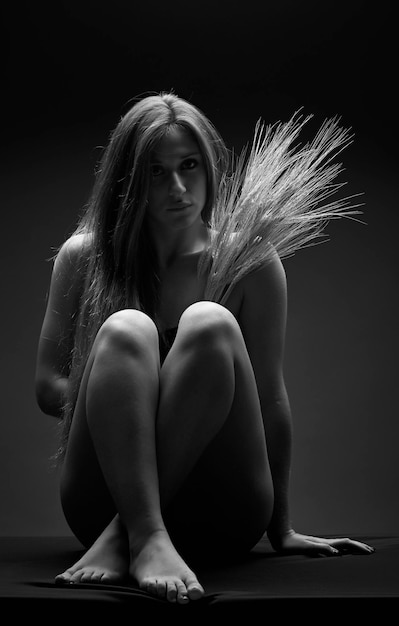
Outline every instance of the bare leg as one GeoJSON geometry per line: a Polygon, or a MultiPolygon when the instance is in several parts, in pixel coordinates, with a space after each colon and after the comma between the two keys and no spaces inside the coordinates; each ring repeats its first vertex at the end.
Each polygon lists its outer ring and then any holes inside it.
{"type": "Polygon", "coordinates": [[[210,302],[199,302],[187,309],[182,315],[176,340],[162,368],[157,433],[160,492],[163,511],[173,509],[187,517],[187,501],[196,508],[195,514],[200,515],[199,526],[205,521],[223,533],[228,527],[244,544],[259,533],[263,534],[273,507],[273,490],[268,461],[263,423],[255,377],[239,326],[232,314],[225,308],[210,302]],[[205,500],[199,500],[198,487],[205,500]]]}
{"type": "MultiPolygon", "coordinates": [[[[122,311],[109,318],[98,334],[82,382],[66,457],[62,483],[63,506],[72,528],[78,527],[77,535],[90,544],[86,521],[79,524],[79,516],[86,513],[85,520],[93,518],[89,510],[93,503],[94,474],[100,468],[105,480],[97,487],[96,498],[101,498],[103,491],[108,491],[116,505],[113,515],[118,511],[119,516],[110,523],[77,564],[56,578],[56,582],[116,582],[118,575],[128,573],[129,557],[139,565],[139,575],[133,575],[142,588],[181,602],[201,596],[203,591],[195,576],[180,557],[173,546],[164,525],[160,510],[156,449],[155,420],[158,406],[159,384],[159,363],[158,336],[154,325],[148,317],[137,311],[122,311]],[[91,440],[98,462],[93,462],[82,448],[82,438],[91,440]],[[153,560],[157,564],[151,568],[157,570],[160,581],[155,586],[145,573],[153,560]],[[76,485],[86,481],[85,490],[80,490],[81,497],[76,497],[76,485]],[[127,532],[121,532],[120,520],[127,532]]],[[[101,516],[105,519],[111,509],[109,495],[106,499],[106,510],[101,516]]]]}
{"type": "MultiPolygon", "coordinates": [[[[63,479],[64,509],[72,527],[78,528],[77,535],[90,544],[89,529],[77,520],[82,507],[93,514],[93,506],[104,496],[105,505],[98,516],[100,528],[113,519],[81,560],[57,579],[65,581],[111,581],[127,571],[126,553],[130,546],[130,572],[142,588],[171,600],[202,597],[203,591],[195,576],[172,545],[161,514],[157,464],[158,457],[162,502],[166,508],[212,441],[217,441],[221,429],[225,434],[226,444],[224,452],[237,447],[236,434],[241,448],[237,470],[226,470],[225,475],[242,477],[241,459],[255,458],[253,477],[263,469],[266,483],[261,489],[268,496],[269,506],[264,505],[259,528],[265,529],[266,520],[271,511],[271,484],[268,480],[267,457],[256,391],[248,358],[235,321],[226,310],[210,303],[197,303],[182,316],[178,336],[161,372],[161,395],[158,408],[159,384],[159,367],[157,337],[151,321],[136,311],[120,312],[105,324],[99,334],[86,370],[71,432],[63,479]],[[247,412],[244,428],[240,426],[241,434],[237,432],[239,412],[247,412]],[[123,523],[117,518],[108,492],[112,493],[123,523]],[[243,393],[236,393],[236,374],[244,387],[243,393]],[[247,445],[258,441],[248,458],[247,445]],[[77,484],[80,489],[81,501],[77,495],[77,484]],[[154,449],[156,438],[158,447],[157,456],[154,449]],[[100,465],[106,482],[101,480],[100,465]],[[70,500],[71,489],[75,502],[70,500]],[[204,325],[204,314],[209,317],[204,325]],[[158,413],[156,433],[155,417],[158,413]],[[226,420],[232,424],[226,428],[226,420]]],[[[212,467],[212,452],[207,459],[212,467]]]]}

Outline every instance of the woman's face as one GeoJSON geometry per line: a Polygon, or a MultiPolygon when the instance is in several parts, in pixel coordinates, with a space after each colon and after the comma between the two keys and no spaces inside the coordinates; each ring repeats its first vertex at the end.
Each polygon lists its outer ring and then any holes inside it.
{"type": "Polygon", "coordinates": [[[206,201],[207,183],[205,165],[197,142],[189,131],[175,126],[157,145],[151,156],[150,170],[150,181],[147,212],[150,222],[154,225],[161,225],[173,228],[184,228],[197,223],[202,223],[201,214],[206,201]]]}

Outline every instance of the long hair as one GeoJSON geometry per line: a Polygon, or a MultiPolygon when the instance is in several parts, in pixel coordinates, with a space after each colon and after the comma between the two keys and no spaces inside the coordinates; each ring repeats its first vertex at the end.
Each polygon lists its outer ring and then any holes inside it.
{"type": "Polygon", "coordinates": [[[112,133],[95,171],[95,180],[91,196],[72,235],[83,235],[86,243],[83,247],[80,266],[83,273],[84,286],[79,308],[76,314],[74,341],[69,363],[68,389],[62,417],[60,447],[54,458],[58,460],[64,456],[74,409],[84,368],[95,337],[102,324],[113,312],[126,308],[134,308],[145,312],[157,323],[158,290],[159,286],[157,259],[147,224],[146,211],[150,180],[150,156],[159,141],[173,128],[179,127],[189,132],[198,144],[206,169],[207,194],[202,213],[203,223],[209,224],[219,188],[220,181],[229,164],[229,153],[219,133],[201,110],[173,93],[161,93],[139,99],[121,119],[112,133]]]}

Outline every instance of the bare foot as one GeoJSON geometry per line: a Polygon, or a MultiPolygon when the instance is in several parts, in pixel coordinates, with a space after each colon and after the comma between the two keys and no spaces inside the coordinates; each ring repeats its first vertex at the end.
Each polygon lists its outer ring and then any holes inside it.
{"type": "Polygon", "coordinates": [[[114,519],[87,551],[80,560],[64,572],[55,577],[56,584],[86,583],[99,584],[116,584],[121,582],[128,576],[129,570],[129,549],[126,535],[122,533],[117,521],[114,519]]]}
{"type": "Polygon", "coordinates": [[[179,555],[173,545],[166,531],[160,531],[153,534],[141,550],[135,556],[131,558],[130,573],[137,582],[140,588],[155,596],[174,602],[185,604],[192,600],[203,598],[204,590],[196,576],[179,555]]]}

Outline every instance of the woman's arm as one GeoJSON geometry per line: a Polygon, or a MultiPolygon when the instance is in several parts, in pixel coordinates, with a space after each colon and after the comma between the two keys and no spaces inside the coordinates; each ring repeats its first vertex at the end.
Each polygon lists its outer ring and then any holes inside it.
{"type": "Polygon", "coordinates": [[[83,277],[82,277],[80,257],[84,240],[84,235],[76,235],[67,240],[61,248],[56,258],[53,268],[45,314],[39,339],[36,366],[35,385],[37,402],[42,412],[60,418],[68,382],[70,356],[73,343],[74,321],[78,306],[83,277]]]}
{"type": "Polygon", "coordinates": [[[238,319],[251,360],[258,388],[265,429],[270,467],[274,486],[274,511],[268,531],[268,535],[273,544],[274,539],[289,532],[291,528],[289,508],[289,485],[291,462],[292,434],[291,412],[283,374],[283,367],[287,311],[287,296],[286,275],[280,259],[276,253],[272,261],[243,279],[241,287],[243,292],[242,302],[238,319]]]}
{"type": "Polygon", "coordinates": [[[348,538],[323,538],[300,534],[293,530],[291,526],[289,507],[289,485],[291,462],[292,430],[291,412],[283,374],[283,363],[287,310],[287,292],[285,271],[277,253],[272,261],[260,269],[248,275],[242,282],[243,297],[239,317],[239,321],[252,363],[258,387],[264,423],[275,498],[273,514],[267,533],[273,548],[280,552],[294,554],[333,555],[346,553],[369,554],[375,551],[371,546],[348,538]]]}

